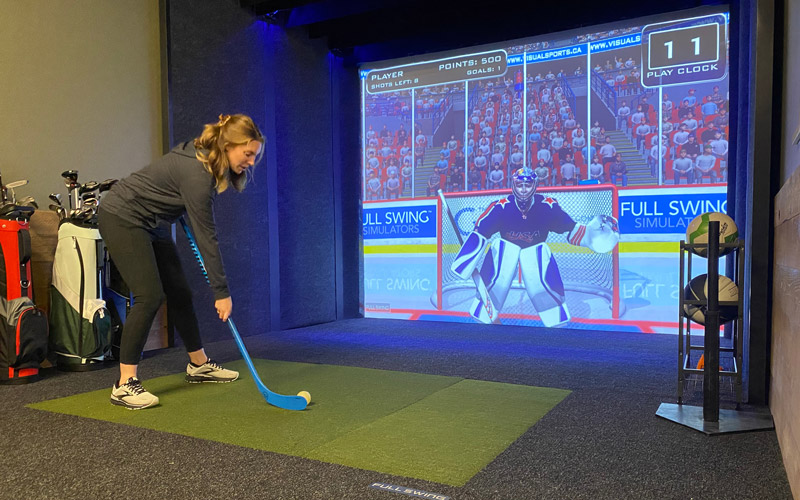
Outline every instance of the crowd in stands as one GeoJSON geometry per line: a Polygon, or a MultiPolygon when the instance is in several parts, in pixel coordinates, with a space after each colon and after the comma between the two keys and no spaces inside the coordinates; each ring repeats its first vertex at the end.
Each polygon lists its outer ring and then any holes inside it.
{"type": "MultiPolygon", "coordinates": [[[[588,165],[586,159],[591,157],[589,138],[586,131],[576,117],[562,87],[562,77],[571,76],[562,71],[558,75],[558,79],[554,82],[546,76],[544,85],[538,79],[538,74],[528,86],[527,126],[528,136],[528,161],[536,173],[540,185],[548,186],[557,185],[575,185],[582,179],[587,179],[588,165]]],[[[572,72],[578,74],[583,72],[579,66],[572,72]]]]}
{"type": "MultiPolygon", "coordinates": [[[[551,71],[543,76],[528,76],[527,103],[524,107],[521,79],[499,79],[478,83],[474,89],[475,97],[470,99],[466,154],[467,165],[466,190],[474,191],[510,188],[511,173],[527,164],[535,166],[540,185],[577,184],[587,169],[583,160],[587,143],[585,131],[575,118],[560,82],[566,74],[563,70],[557,75],[551,71]],[[523,136],[527,127],[528,137],[523,136]]],[[[445,191],[463,191],[465,186],[461,164],[442,157],[429,181],[431,193],[446,180],[445,191]],[[435,186],[437,173],[439,177],[439,186],[435,186]]]]}
{"type": "MultiPolygon", "coordinates": [[[[533,165],[539,178],[539,185],[574,185],[589,176],[589,165],[585,158],[592,158],[586,132],[576,119],[561,85],[563,70],[557,75],[546,74],[540,80],[533,76],[528,77],[527,106],[523,106],[522,82],[512,78],[477,81],[471,84],[467,123],[467,143],[465,149],[462,139],[454,134],[442,144],[435,164],[427,179],[415,178],[415,183],[425,182],[427,196],[433,196],[440,189],[446,192],[476,191],[509,188],[511,172],[526,164],[533,165]],[[524,137],[526,119],[528,136],[524,137]]],[[[370,126],[366,132],[367,145],[365,173],[367,200],[394,199],[402,196],[416,166],[418,173],[428,148],[437,146],[427,144],[429,138],[418,130],[411,137],[402,121],[398,130],[390,131],[385,126],[378,132],[370,126]],[[415,143],[412,154],[411,139],[415,143]]],[[[396,96],[401,105],[384,102],[382,107],[370,104],[368,116],[373,113],[403,116],[402,96],[396,96]]],[[[419,117],[428,117],[437,112],[435,106],[427,110],[417,102],[419,117]]],[[[430,92],[431,100],[440,99],[440,93],[430,92]]]]}
{"type": "Polygon", "coordinates": [[[368,117],[385,116],[396,116],[405,121],[411,121],[411,91],[398,91],[389,93],[371,94],[366,95],[366,104],[365,115],[368,117]]]}
{"type": "Polygon", "coordinates": [[[609,87],[613,89],[618,97],[632,96],[641,93],[642,89],[640,82],[641,80],[641,74],[637,65],[633,58],[629,56],[627,58],[613,56],[613,62],[608,58],[603,65],[597,64],[592,68],[594,72],[601,76],[609,87]]]}
{"type": "Polygon", "coordinates": [[[467,126],[467,142],[465,148],[462,140],[455,135],[442,145],[437,162],[427,180],[426,195],[433,196],[440,189],[446,192],[475,191],[507,187],[508,165],[523,162],[523,155],[519,152],[522,147],[522,82],[501,78],[478,81],[471,85],[469,101],[472,107],[468,109],[467,126]]]}
{"type": "MultiPolygon", "coordinates": [[[[500,78],[492,80],[476,82],[470,93],[470,105],[469,109],[466,152],[467,168],[466,188],[470,191],[476,191],[488,189],[499,189],[508,187],[509,172],[522,166],[524,161],[523,127],[524,113],[522,96],[523,92],[521,73],[507,79],[500,78]]],[[[451,190],[456,187],[450,184],[451,190]]]]}
{"type": "Polygon", "coordinates": [[[656,110],[643,96],[633,111],[623,99],[617,113],[618,128],[628,134],[635,142],[637,148],[647,161],[653,176],[657,176],[660,164],[665,179],[677,185],[685,179],[687,184],[702,183],[707,178],[712,182],[727,182],[728,141],[729,133],[729,101],[720,92],[719,86],[714,86],[710,94],[699,98],[693,87],[678,101],[674,101],[668,92],[662,92],[662,117],[660,137],[656,110]]]}
{"type": "MultiPolygon", "coordinates": [[[[397,117],[398,126],[391,130],[385,125],[379,131],[368,126],[365,172],[367,200],[390,199],[411,195],[412,175],[416,185],[424,185],[426,194],[432,196],[440,189],[448,192],[508,189],[511,172],[526,164],[536,171],[541,186],[577,184],[582,180],[627,184],[627,167],[600,123],[582,125],[570,103],[565,86],[568,79],[585,75],[585,71],[596,72],[614,92],[608,92],[617,99],[616,129],[625,132],[657,178],[660,167],[665,182],[682,183],[721,182],[727,180],[729,102],[716,85],[708,96],[699,97],[694,88],[674,101],[665,89],[662,102],[663,118],[659,135],[658,96],[642,88],[640,71],[632,54],[623,51],[590,68],[572,67],[568,70],[552,68],[536,73],[529,70],[524,94],[520,74],[509,72],[504,77],[469,81],[466,142],[461,129],[441,144],[428,144],[431,137],[419,129],[411,130],[412,118],[439,120],[448,112],[454,92],[463,94],[466,83],[454,83],[418,89],[413,93],[407,90],[366,96],[366,117],[397,117]]],[[[641,32],[639,26],[572,37],[566,46],[641,32]]],[[[543,40],[507,48],[507,54],[530,53],[563,45],[543,40]]]]}
{"type": "MultiPolygon", "coordinates": [[[[467,163],[466,190],[471,191],[502,189],[510,187],[511,173],[525,165],[535,165],[540,185],[577,184],[581,176],[582,150],[587,145],[585,131],[575,118],[560,82],[567,74],[562,69],[557,75],[550,71],[544,75],[528,76],[527,102],[524,106],[521,73],[513,78],[476,82],[470,102],[468,122],[466,156],[467,163]],[[524,136],[527,127],[528,137],[524,136]]],[[[442,157],[430,181],[432,189],[436,181],[434,177],[438,173],[441,179],[447,179],[446,191],[463,191],[465,186],[459,162],[447,164],[442,157]]]]}
{"type": "Polygon", "coordinates": [[[541,82],[553,82],[557,79],[568,78],[566,77],[584,76],[584,72],[581,66],[577,66],[574,70],[568,71],[562,68],[556,73],[554,73],[553,69],[548,69],[544,76],[543,76],[541,72],[537,73],[533,78],[528,77],[528,81],[541,82]]]}
{"type": "Polygon", "coordinates": [[[366,131],[366,142],[365,187],[367,200],[392,199],[399,198],[405,182],[410,183],[412,172],[412,163],[409,131],[405,128],[405,124],[401,122],[397,130],[389,130],[387,125],[383,126],[380,131],[376,131],[371,124],[366,131]]]}
{"type": "MultiPolygon", "coordinates": [[[[379,131],[368,125],[365,173],[366,200],[395,199],[411,195],[411,182],[416,169],[415,185],[424,184],[427,196],[434,196],[440,188],[446,192],[478,191],[509,188],[511,172],[528,164],[535,170],[541,186],[576,185],[582,180],[627,184],[627,166],[598,121],[587,132],[576,118],[562,87],[564,70],[555,75],[528,75],[527,102],[524,107],[521,82],[511,77],[470,82],[466,148],[461,133],[453,134],[440,145],[428,144],[430,138],[420,128],[410,131],[410,93],[401,92],[372,98],[368,103],[368,116],[397,116],[398,127],[391,131],[385,124],[379,131]],[[426,153],[436,147],[435,164],[420,176],[426,153]]],[[[661,134],[659,143],[657,107],[647,99],[658,100],[654,96],[638,93],[631,96],[632,110],[626,98],[620,99],[616,127],[628,135],[650,167],[652,176],[657,177],[660,164],[665,183],[723,182],[727,180],[728,130],[728,101],[715,85],[710,94],[699,99],[692,88],[678,102],[663,91],[661,134]]],[[[450,85],[425,89],[414,104],[418,119],[431,118],[446,111],[452,92],[464,92],[463,87],[450,85]]],[[[615,63],[627,67],[629,62],[615,59],[615,63]]],[[[611,72],[621,71],[614,65],[611,72]]]]}
{"type": "Polygon", "coordinates": [[[453,94],[463,94],[464,90],[464,83],[459,82],[432,87],[426,87],[421,89],[416,95],[415,105],[416,119],[431,118],[438,119],[446,112],[451,103],[453,94]]]}
{"type": "MultiPolygon", "coordinates": [[[[409,91],[369,96],[367,106],[367,117],[398,117],[397,128],[391,131],[388,125],[384,125],[377,131],[372,125],[368,125],[365,135],[366,144],[365,159],[365,188],[367,200],[397,199],[403,196],[410,196],[415,166],[421,166],[428,147],[428,139],[418,124],[412,134],[410,130],[410,122],[411,96],[409,91]]],[[[452,93],[464,93],[464,85],[459,83],[422,89],[415,97],[416,119],[437,118],[449,108],[452,93]]],[[[462,171],[464,163],[463,142],[452,136],[450,141],[445,142],[442,151],[456,163],[460,152],[462,171]]]]}
{"type": "MultiPolygon", "coordinates": [[[[431,87],[422,88],[416,93],[414,107],[417,118],[431,118],[446,111],[450,103],[452,93],[464,93],[464,84],[458,82],[431,87]]],[[[405,121],[411,121],[411,91],[398,91],[371,95],[367,95],[366,112],[366,117],[385,116],[396,116],[405,121]]]]}

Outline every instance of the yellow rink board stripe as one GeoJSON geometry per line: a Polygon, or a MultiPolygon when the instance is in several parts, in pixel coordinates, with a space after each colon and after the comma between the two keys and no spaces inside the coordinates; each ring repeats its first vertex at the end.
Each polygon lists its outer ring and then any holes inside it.
{"type": "Polygon", "coordinates": [[[406,245],[364,245],[364,254],[406,254],[413,253],[417,254],[424,253],[437,253],[437,244],[408,244],[406,245]]]}
{"type": "Polygon", "coordinates": [[[620,253],[678,253],[680,250],[680,242],[621,242],[619,245],[619,249],[620,253]]]}

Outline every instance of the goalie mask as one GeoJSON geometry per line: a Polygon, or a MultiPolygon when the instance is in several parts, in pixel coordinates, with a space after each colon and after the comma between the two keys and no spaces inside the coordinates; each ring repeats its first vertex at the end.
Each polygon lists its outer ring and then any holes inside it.
{"type": "Polygon", "coordinates": [[[511,176],[512,180],[512,189],[516,199],[522,202],[528,202],[533,196],[538,184],[536,173],[530,167],[522,167],[513,172],[511,176]]]}

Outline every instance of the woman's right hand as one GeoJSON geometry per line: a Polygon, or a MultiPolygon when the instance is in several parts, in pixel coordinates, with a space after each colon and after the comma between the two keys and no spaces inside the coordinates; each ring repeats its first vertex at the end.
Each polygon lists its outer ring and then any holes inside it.
{"type": "Polygon", "coordinates": [[[232,300],[230,296],[226,298],[220,299],[215,301],[215,308],[218,314],[221,321],[227,321],[232,312],[232,300]]]}

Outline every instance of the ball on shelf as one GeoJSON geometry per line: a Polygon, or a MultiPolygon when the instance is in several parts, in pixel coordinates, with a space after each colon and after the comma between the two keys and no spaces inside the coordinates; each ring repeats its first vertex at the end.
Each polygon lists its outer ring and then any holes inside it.
{"type": "MultiPolygon", "coordinates": [[[[720,212],[709,212],[697,216],[691,222],[687,228],[686,233],[686,241],[691,244],[708,244],[708,224],[712,221],[719,221],[720,225],[719,230],[719,243],[733,243],[739,238],[738,229],[732,218],[725,214],[720,212]]],[[[695,254],[703,257],[707,256],[707,248],[690,249],[695,254]]],[[[722,256],[732,252],[735,248],[720,248],[719,256],[722,256]]]]}
{"type": "MultiPolygon", "coordinates": [[[[720,274],[718,282],[718,294],[720,317],[720,325],[736,318],[738,314],[738,287],[732,280],[720,274]],[[737,302],[737,304],[721,304],[724,302],[737,302]]],[[[694,277],[684,289],[684,296],[685,300],[707,300],[708,286],[708,276],[705,274],[694,277]]],[[[691,320],[699,324],[705,324],[705,317],[707,310],[707,304],[684,304],[684,315],[691,320]]]]}
{"type": "MultiPolygon", "coordinates": [[[[702,354],[697,364],[697,369],[701,370],[704,369],[704,354],[702,354]]],[[[721,365],[719,365],[719,371],[724,371],[724,367],[721,365]]]]}
{"type": "Polygon", "coordinates": [[[309,392],[307,391],[300,391],[297,395],[302,397],[307,400],[307,404],[309,404],[311,400],[311,396],[309,392]]]}

